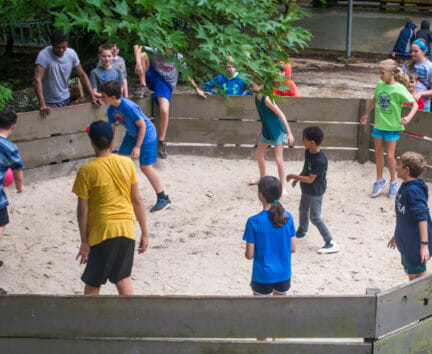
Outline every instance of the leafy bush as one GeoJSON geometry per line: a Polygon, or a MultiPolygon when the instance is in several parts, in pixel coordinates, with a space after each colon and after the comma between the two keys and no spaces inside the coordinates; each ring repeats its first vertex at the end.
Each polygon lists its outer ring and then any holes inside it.
{"type": "Polygon", "coordinates": [[[7,83],[3,82],[0,82],[0,110],[2,110],[6,108],[7,101],[11,100],[12,98],[12,91],[10,87],[7,83]]]}

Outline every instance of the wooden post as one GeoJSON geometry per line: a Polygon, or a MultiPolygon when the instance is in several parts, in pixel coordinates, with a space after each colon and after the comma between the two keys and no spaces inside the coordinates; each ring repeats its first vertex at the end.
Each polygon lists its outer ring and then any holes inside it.
{"type": "MultiPolygon", "coordinates": [[[[363,164],[364,163],[369,160],[368,156],[369,150],[369,129],[370,125],[369,124],[361,125],[360,123],[358,130],[358,139],[359,143],[358,150],[358,162],[363,164]]],[[[367,100],[363,99],[359,101],[359,119],[364,114],[366,107],[366,101],[367,100]]]]}

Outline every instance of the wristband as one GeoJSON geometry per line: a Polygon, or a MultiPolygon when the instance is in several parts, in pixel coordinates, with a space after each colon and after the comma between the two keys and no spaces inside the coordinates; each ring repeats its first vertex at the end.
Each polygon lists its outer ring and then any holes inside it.
{"type": "Polygon", "coordinates": [[[423,245],[428,245],[428,241],[421,241],[419,242],[423,245]]]}

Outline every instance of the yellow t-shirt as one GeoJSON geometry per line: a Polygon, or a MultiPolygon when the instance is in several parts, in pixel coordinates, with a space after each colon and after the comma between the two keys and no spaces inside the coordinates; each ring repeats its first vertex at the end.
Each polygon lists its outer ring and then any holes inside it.
{"type": "Polygon", "coordinates": [[[79,170],[76,177],[72,191],[80,198],[88,200],[89,207],[88,214],[88,242],[91,247],[102,242],[107,239],[123,236],[135,240],[136,234],[135,215],[130,195],[131,191],[131,185],[138,182],[134,164],[129,157],[122,156],[115,154],[108,155],[110,156],[96,158],[82,166],[79,170]]]}

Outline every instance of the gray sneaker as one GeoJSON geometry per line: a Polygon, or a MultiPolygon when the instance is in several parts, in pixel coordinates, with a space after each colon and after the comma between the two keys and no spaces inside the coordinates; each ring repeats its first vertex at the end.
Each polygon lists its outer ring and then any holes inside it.
{"type": "Polygon", "coordinates": [[[157,148],[158,152],[158,156],[163,159],[166,159],[167,157],[167,146],[165,141],[158,141],[157,148]]]}
{"type": "Polygon", "coordinates": [[[323,247],[317,250],[317,253],[322,254],[326,254],[335,253],[339,252],[339,246],[333,241],[329,241],[331,242],[326,243],[323,247]]]}
{"type": "Polygon", "coordinates": [[[151,92],[150,91],[147,86],[142,86],[142,85],[134,92],[134,96],[138,98],[143,98],[149,96],[151,92]]]}

